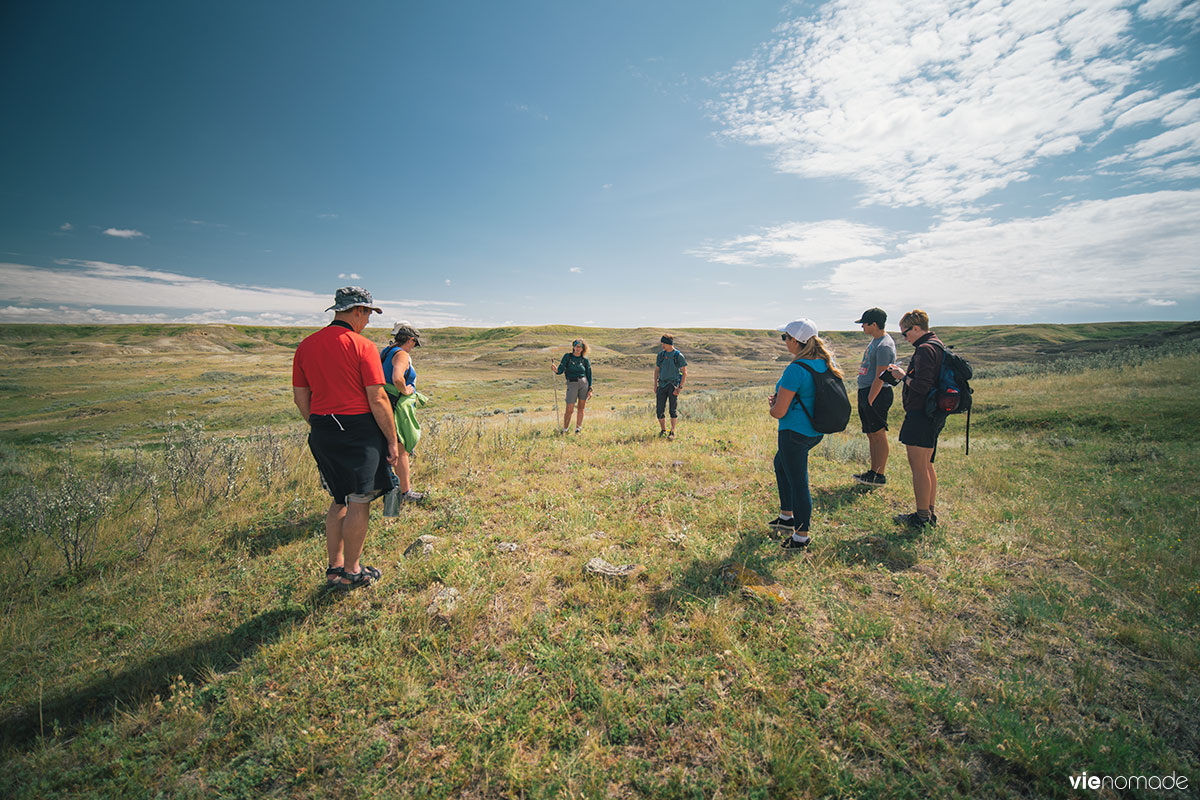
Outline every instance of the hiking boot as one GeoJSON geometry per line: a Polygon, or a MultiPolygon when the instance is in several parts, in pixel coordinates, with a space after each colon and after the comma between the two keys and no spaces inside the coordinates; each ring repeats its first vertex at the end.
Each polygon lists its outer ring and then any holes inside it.
{"type": "MultiPolygon", "coordinates": [[[[802,541],[797,541],[794,535],[784,539],[780,546],[784,550],[802,550],[807,548],[811,544],[811,540],[806,534],[802,541]]],[[[802,533],[798,531],[796,533],[802,533]]]]}
{"type": "Polygon", "coordinates": [[[576,435],[580,434],[582,430],[580,426],[579,428],[578,425],[575,429],[575,433],[576,435]]]}
{"type": "Polygon", "coordinates": [[[677,437],[674,431],[671,431],[667,436],[668,440],[673,440],[677,437]]]}
{"type": "Polygon", "coordinates": [[[886,485],[886,477],[882,474],[876,472],[871,469],[863,473],[852,476],[858,484],[873,487],[886,485]]]}
{"type": "Polygon", "coordinates": [[[900,514],[893,517],[894,522],[907,525],[910,527],[919,529],[936,525],[936,517],[931,516],[929,519],[922,519],[918,513],[914,512],[907,514],[900,514]]]}
{"type": "Polygon", "coordinates": [[[786,532],[790,533],[797,529],[797,524],[795,518],[785,520],[781,517],[777,517],[768,523],[767,527],[772,530],[778,532],[786,532]]]}
{"type": "Polygon", "coordinates": [[[400,501],[403,503],[422,503],[425,499],[425,494],[411,490],[400,494],[400,501]]]}
{"type": "Polygon", "coordinates": [[[667,436],[667,431],[665,430],[660,430],[659,437],[663,438],[667,436]]]}

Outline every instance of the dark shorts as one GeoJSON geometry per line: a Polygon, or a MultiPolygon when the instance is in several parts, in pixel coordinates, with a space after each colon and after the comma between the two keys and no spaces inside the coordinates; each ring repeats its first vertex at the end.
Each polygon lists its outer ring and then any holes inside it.
{"type": "Polygon", "coordinates": [[[940,414],[933,418],[925,414],[923,410],[907,411],[899,435],[900,442],[905,445],[934,449],[930,461],[932,462],[936,454],[937,440],[946,422],[946,415],[940,414]]]}
{"type": "Polygon", "coordinates": [[[353,415],[310,415],[309,447],[316,461],[323,485],[330,493],[335,503],[344,505],[349,500],[355,502],[367,502],[393,488],[387,461],[387,441],[371,413],[353,415]]]}
{"type": "Polygon", "coordinates": [[[887,417],[894,398],[892,387],[883,386],[877,396],[874,404],[868,404],[870,388],[862,388],[858,389],[857,404],[862,433],[872,433],[882,430],[888,430],[887,417]]]}
{"type": "Polygon", "coordinates": [[[678,400],[678,396],[674,394],[677,385],[672,383],[659,384],[656,391],[656,417],[663,420],[666,416],[668,404],[670,417],[674,419],[678,417],[678,412],[677,408],[678,400]]]}

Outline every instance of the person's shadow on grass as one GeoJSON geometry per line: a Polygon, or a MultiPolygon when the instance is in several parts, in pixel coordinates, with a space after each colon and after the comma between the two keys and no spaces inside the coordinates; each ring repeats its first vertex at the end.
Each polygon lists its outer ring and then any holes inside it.
{"type": "Polygon", "coordinates": [[[243,548],[249,556],[254,557],[268,553],[293,542],[312,536],[312,532],[323,524],[324,514],[314,513],[301,520],[293,521],[280,519],[260,520],[244,526],[236,526],[226,532],[224,546],[227,551],[235,551],[243,548]]]}
{"type": "Polygon", "coordinates": [[[811,489],[813,508],[820,509],[822,513],[832,513],[843,507],[859,503],[872,491],[870,488],[855,484],[841,485],[831,488],[815,488],[811,489]]]}
{"type": "Polygon", "coordinates": [[[197,684],[213,673],[228,672],[262,647],[276,641],[319,609],[335,601],[345,593],[322,586],[313,592],[307,604],[265,611],[249,619],[230,631],[152,658],[118,673],[101,677],[80,688],[50,696],[40,702],[31,702],[0,718],[0,753],[29,748],[42,736],[51,735],[58,737],[74,735],[87,725],[113,717],[119,708],[134,706],[156,695],[165,696],[177,675],[197,684]]]}
{"type": "Polygon", "coordinates": [[[759,531],[743,532],[726,558],[693,559],[673,586],[657,591],[651,595],[651,604],[657,613],[666,614],[687,599],[703,599],[723,596],[739,591],[741,587],[736,581],[729,580],[723,573],[723,568],[733,565],[754,573],[766,583],[775,583],[771,566],[782,557],[786,558],[770,537],[759,531]],[[771,545],[764,549],[763,544],[771,545]]]}
{"type": "Polygon", "coordinates": [[[837,544],[834,549],[834,557],[850,566],[860,566],[866,564],[881,564],[891,572],[900,572],[912,568],[917,562],[916,556],[904,547],[905,539],[874,534],[868,534],[857,539],[837,544]]]}

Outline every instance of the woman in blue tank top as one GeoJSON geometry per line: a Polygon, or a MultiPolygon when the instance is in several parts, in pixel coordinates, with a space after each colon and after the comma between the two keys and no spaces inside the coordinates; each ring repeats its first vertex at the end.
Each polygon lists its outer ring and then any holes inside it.
{"type": "MultiPolygon", "coordinates": [[[[396,472],[398,487],[397,495],[400,502],[418,502],[424,499],[424,495],[412,489],[409,455],[414,452],[421,434],[414,412],[416,371],[412,363],[411,354],[414,348],[420,346],[420,332],[406,322],[398,322],[392,328],[392,340],[381,354],[386,390],[394,405],[394,416],[400,447],[400,457],[396,472]]],[[[385,514],[389,506],[385,502],[385,514]]]]}
{"type": "Polygon", "coordinates": [[[812,506],[808,472],[808,457],[810,450],[822,441],[822,435],[813,428],[810,416],[814,411],[815,382],[807,367],[817,373],[831,371],[840,378],[842,374],[811,319],[799,319],[777,329],[782,332],[781,337],[793,359],[781,377],[769,399],[771,416],[779,421],[778,447],[774,462],[781,509],[778,517],[768,523],[768,527],[786,535],[781,545],[785,550],[798,550],[808,547],[812,506]]]}

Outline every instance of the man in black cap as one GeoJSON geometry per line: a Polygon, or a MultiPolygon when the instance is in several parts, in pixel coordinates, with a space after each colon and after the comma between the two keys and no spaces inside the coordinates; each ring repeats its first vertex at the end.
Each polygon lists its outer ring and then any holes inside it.
{"type": "Polygon", "coordinates": [[[867,435],[870,454],[870,467],[866,472],[852,476],[858,484],[874,487],[886,484],[885,472],[889,453],[887,416],[893,401],[892,379],[887,368],[896,361],[896,347],[893,339],[885,330],[887,314],[880,308],[870,308],[856,322],[872,340],[866,349],[858,373],[857,384],[858,388],[857,403],[862,432],[867,435]]]}
{"type": "Polygon", "coordinates": [[[373,313],[382,313],[367,290],[352,286],[337,290],[334,305],[327,309],[336,312],[330,325],[305,338],[296,349],[293,365],[294,403],[310,426],[308,441],[323,483],[332,496],[325,523],[328,555],[327,583],[351,588],[369,585],[381,576],[378,569],[360,563],[372,501],[393,487],[388,468],[399,463],[399,444],[378,350],[362,333],[373,313]]]}

